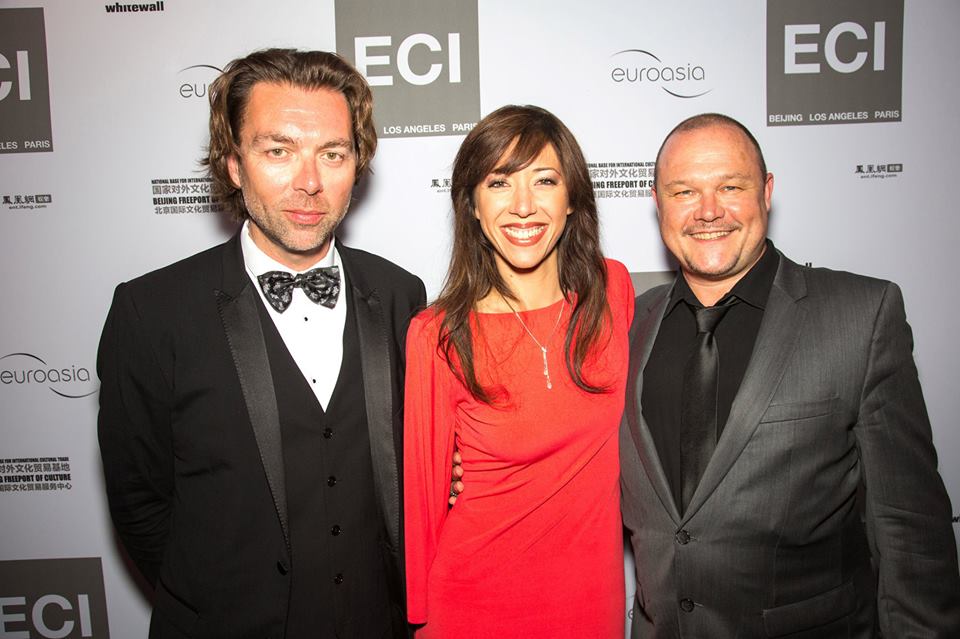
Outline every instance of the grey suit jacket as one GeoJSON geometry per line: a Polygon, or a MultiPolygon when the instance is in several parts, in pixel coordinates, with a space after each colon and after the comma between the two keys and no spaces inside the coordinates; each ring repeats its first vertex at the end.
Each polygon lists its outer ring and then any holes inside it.
{"type": "Polygon", "coordinates": [[[673,285],[654,288],[637,298],[625,412],[621,430],[622,508],[636,560],[637,591],[633,613],[633,638],[817,637],[955,637],[960,637],[960,583],[949,501],[937,469],[930,427],[912,355],[912,335],[905,318],[901,293],[892,283],[841,272],[801,267],[782,256],[751,359],[722,435],[686,514],[680,516],[639,404],[645,368],[673,285]]]}

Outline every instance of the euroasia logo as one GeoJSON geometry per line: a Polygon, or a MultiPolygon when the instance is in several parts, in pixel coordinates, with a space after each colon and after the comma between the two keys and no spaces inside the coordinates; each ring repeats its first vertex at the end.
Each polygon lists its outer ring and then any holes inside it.
{"type": "Polygon", "coordinates": [[[87,368],[73,364],[66,366],[53,366],[34,354],[19,352],[0,356],[0,386],[42,386],[61,397],[71,399],[83,398],[94,394],[98,390],[90,372],[87,368]]]}
{"type": "Polygon", "coordinates": [[[216,66],[205,64],[196,64],[181,69],[178,73],[178,78],[180,82],[178,92],[181,98],[186,99],[207,99],[209,84],[224,71],[216,66]]]}
{"type": "Polygon", "coordinates": [[[702,65],[689,61],[666,61],[659,56],[645,49],[631,48],[612,53],[613,63],[609,73],[611,81],[617,84],[628,85],[653,86],[676,98],[687,99],[698,98],[712,91],[708,83],[707,71],[702,65]]]}

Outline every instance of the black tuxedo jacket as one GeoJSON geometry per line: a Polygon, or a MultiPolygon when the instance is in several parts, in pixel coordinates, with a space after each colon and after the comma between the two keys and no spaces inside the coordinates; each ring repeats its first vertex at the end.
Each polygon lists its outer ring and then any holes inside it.
{"type": "Polygon", "coordinates": [[[623,516],[636,558],[637,590],[633,615],[633,637],[640,639],[793,637],[807,639],[936,637],[944,639],[960,637],[960,582],[949,500],[938,472],[931,431],[912,354],[912,339],[899,289],[890,282],[824,269],[802,268],[782,255],[754,349],[719,442],[685,513],[680,514],[640,407],[644,371],[673,286],[657,287],[638,297],[631,335],[631,359],[620,443],[623,516]]]}
{"type": "MultiPolygon", "coordinates": [[[[157,588],[150,637],[258,638],[284,636],[292,556],[289,542],[284,470],[277,402],[258,312],[259,296],[245,270],[238,234],[226,243],[118,286],[102,335],[97,363],[101,384],[98,430],[111,515],[123,544],[140,571],[157,588]]],[[[382,516],[397,608],[403,610],[401,495],[403,352],[408,321],[426,301],[422,281],[379,256],[337,245],[353,298],[347,320],[356,322],[362,356],[362,370],[375,488],[382,516]]]]}

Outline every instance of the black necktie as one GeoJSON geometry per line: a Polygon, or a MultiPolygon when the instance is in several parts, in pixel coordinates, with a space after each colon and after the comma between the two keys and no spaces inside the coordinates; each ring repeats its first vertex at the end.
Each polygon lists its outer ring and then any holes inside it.
{"type": "Polygon", "coordinates": [[[715,449],[718,437],[717,413],[719,356],[714,336],[715,329],[724,316],[738,300],[732,297],[722,304],[704,308],[690,307],[696,313],[697,333],[695,345],[684,370],[682,390],[681,425],[681,465],[682,481],[679,507],[682,515],[688,506],[703,473],[715,449]]]}
{"type": "Polygon", "coordinates": [[[293,288],[300,287],[311,301],[321,304],[329,309],[335,307],[340,289],[340,275],[338,266],[333,266],[312,269],[294,276],[287,272],[281,271],[270,271],[261,275],[257,278],[267,300],[277,312],[283,313],[291,303],[293,288]]]}

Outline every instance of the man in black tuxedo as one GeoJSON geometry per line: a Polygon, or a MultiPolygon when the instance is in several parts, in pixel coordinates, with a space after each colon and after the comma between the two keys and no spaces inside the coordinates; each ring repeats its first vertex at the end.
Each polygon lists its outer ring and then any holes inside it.
{"type": "Polygon", "coordinates": [[[790,637],[795,639],[960,638],[960,582],[949,500],[939,474],[900,291],[893,283],[848,273],[799,266],[777,250],[766,237],[773,182],[755,138],[739,123],[723,115],[705,114],[685,120],[668,135],[657,157],[655,197],[662,239],[681,267],[674,282],[639,295],[631,335],[631,360],[621,438],[622,512],[636,559],[637,592],[633,612],[632,637],[657,639],[790,637]]]}
{"type": "Polygon", "coordinates": [[[228,242],[118,286],[103,332],[97,363],[101,380],[99,436],[111,514],[122,541],[136,565],[156,590],[150,638],[405,637],[400,479],[403,347],[408,320],[426,300],[421,280],[381,258],[340,244],[332,235],[347,210],[354,183],[366,170],[376,148],[371,92],[362,76],[335,54],[272,49],[233,61],[212,85],[208,165],[217,197],[245,223],[228,242]]]}

